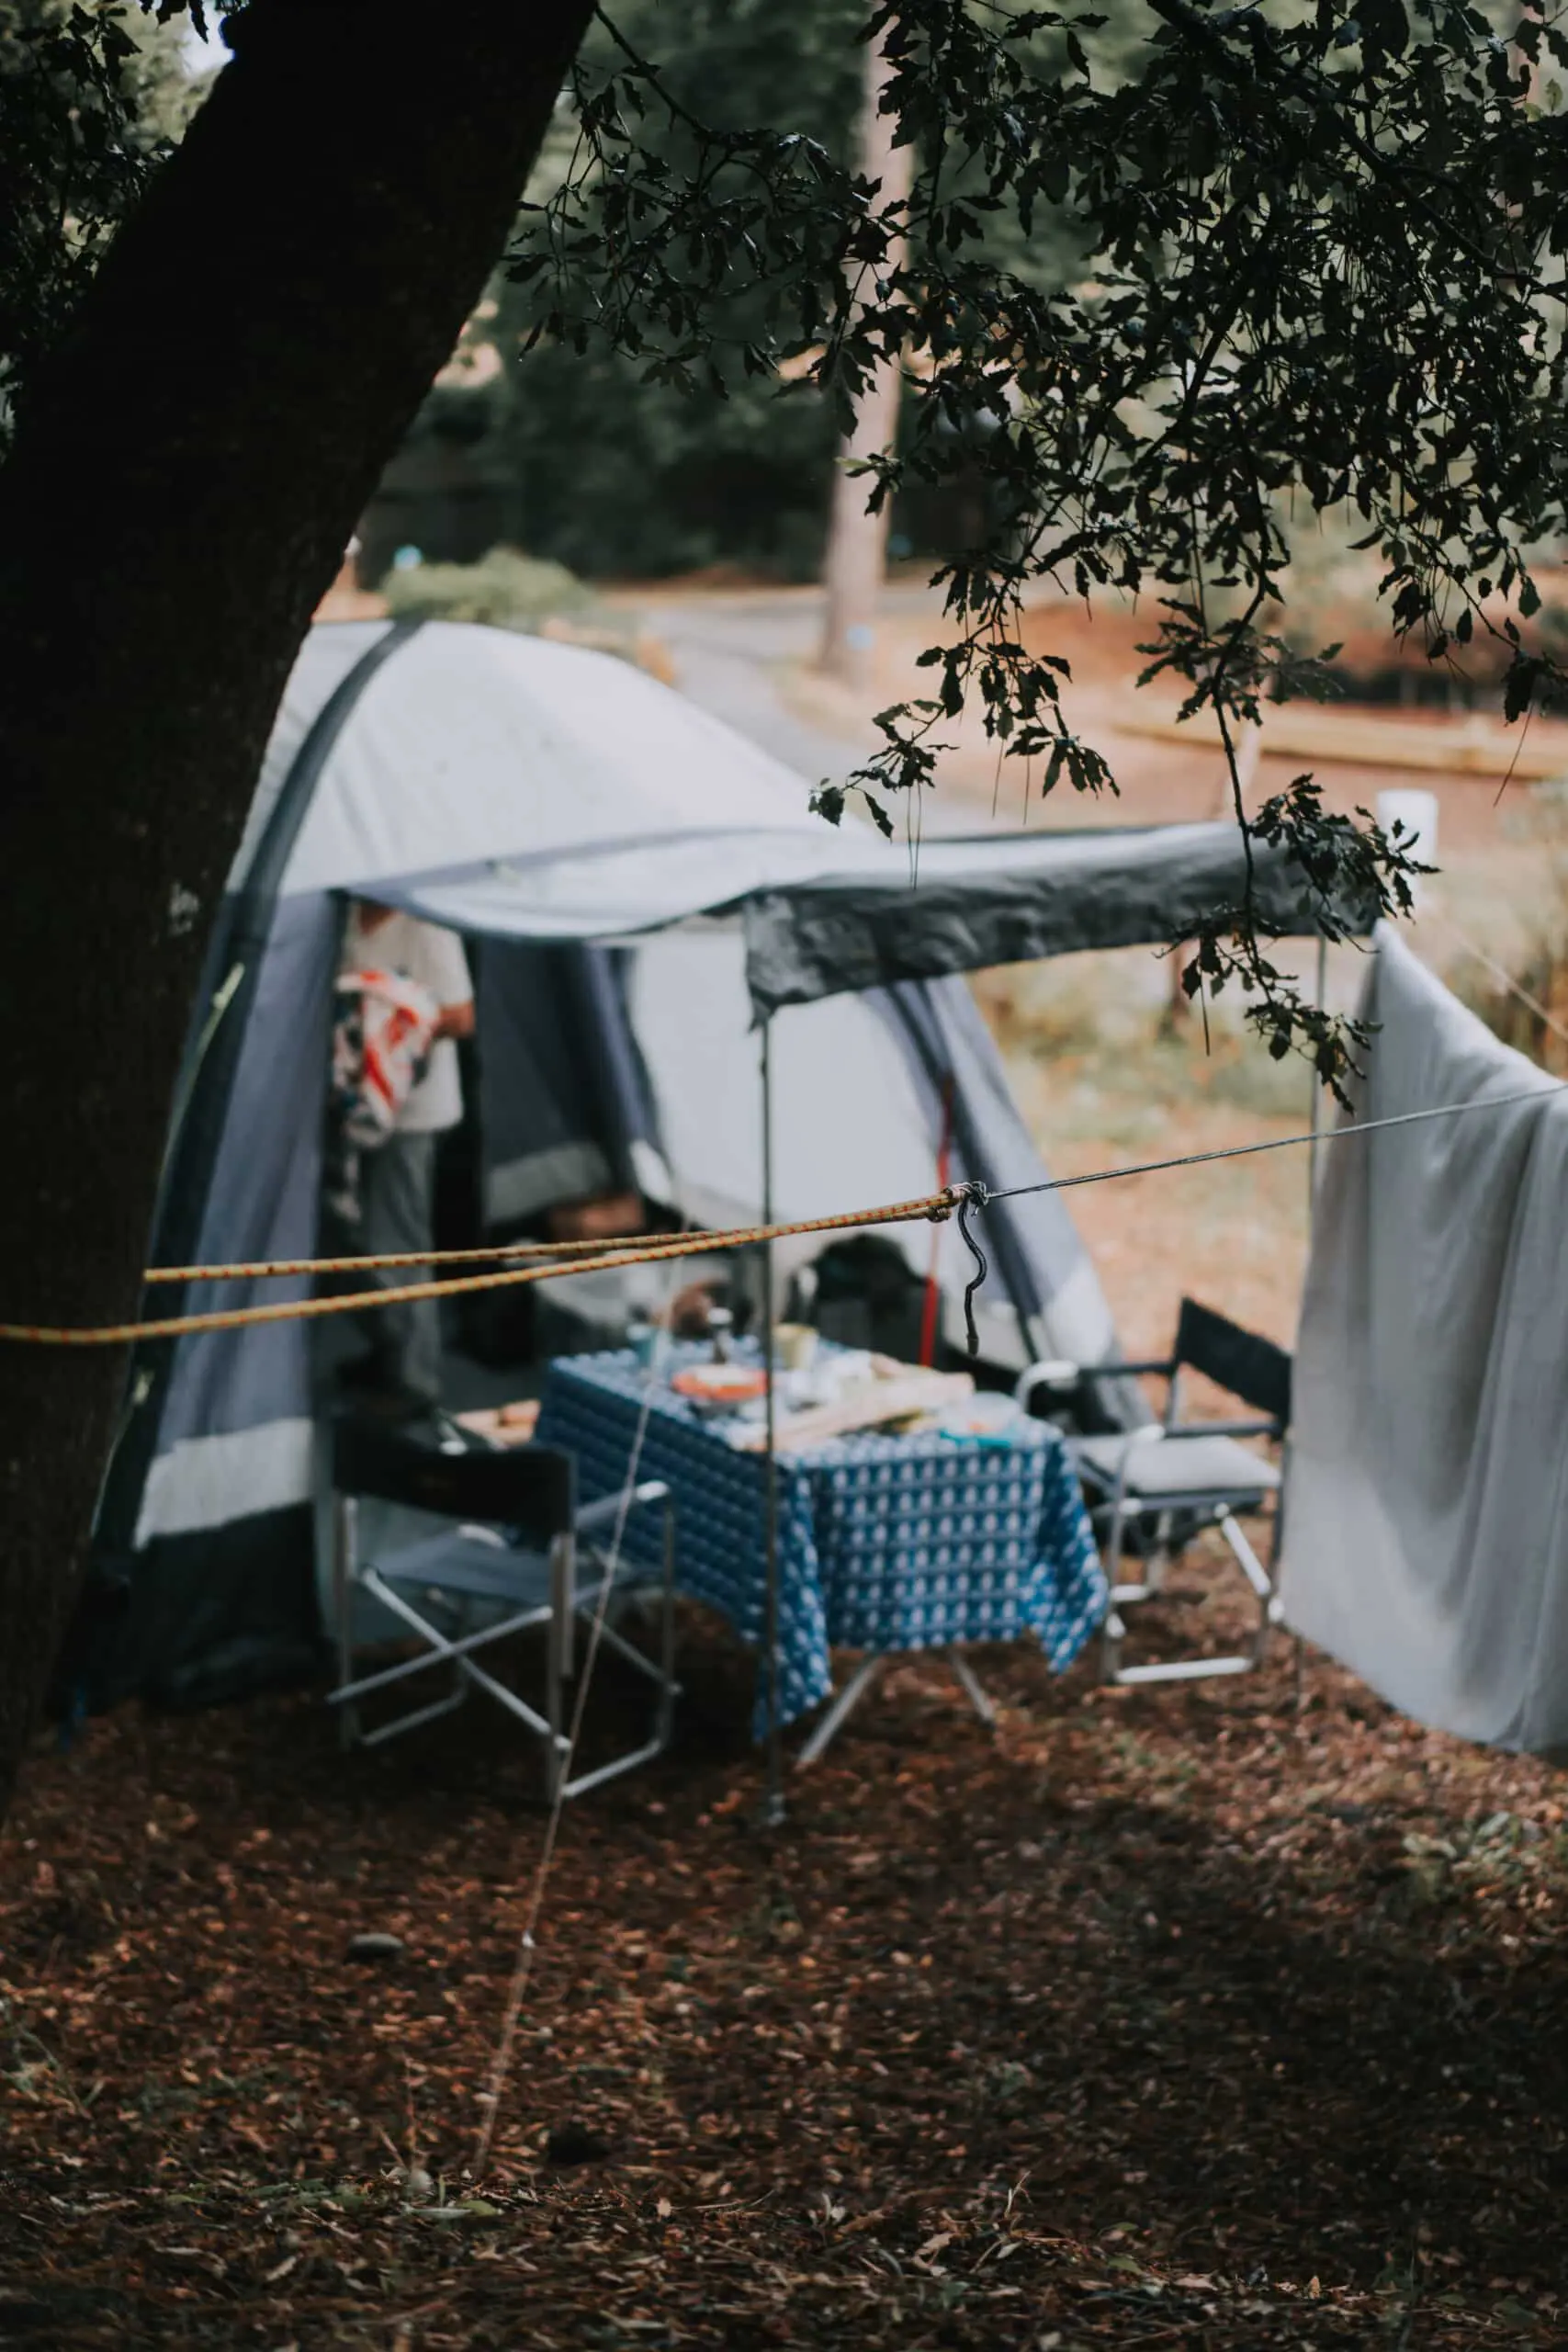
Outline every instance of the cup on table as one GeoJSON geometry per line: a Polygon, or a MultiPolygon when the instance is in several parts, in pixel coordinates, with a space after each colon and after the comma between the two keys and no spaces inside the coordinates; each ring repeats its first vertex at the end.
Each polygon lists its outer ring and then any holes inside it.
{"type": "Polygon", "coordinates": [[[809,1372],[816,1358],[818,1336],[816,1329],[808,1325],[784,1323],[774,1326],[773,1336],[775,1360],[785,1371],[799,1373],[809,1372]]]}
{"type": "Polygon", "coordinates": [[[637,1317],[628,1323],[626,1333],[626,1343],[633,1352],[639,1366],[644,1369],[650,1369],[655,1362],[659,1335],[657,1326],[650,1321],[637,1317]]]}

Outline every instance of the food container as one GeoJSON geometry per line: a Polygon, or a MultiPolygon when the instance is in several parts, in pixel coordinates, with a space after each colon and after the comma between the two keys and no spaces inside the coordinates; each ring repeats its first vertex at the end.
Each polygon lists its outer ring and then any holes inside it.
{"type": "Polygon", "coordinates": [[[981,1445],[1006,1445],[1011,1442],[1025,1417],[1015,1397],[997,1392],[980,1392],[942,1412],[938,1424],[941,1435],[955,1442],[981,1445]]]}
{"type": "Polygon", "coordinates": [[[818,1334],[811,1325],[783,1323],[776,1326],[773,1332],[775,1361],[788,1373],[806,1373],[810,1371],[817,1356],[818,1334]]]}
{"type": "Polygon", "coordinates": [[[650,1368],[655,1361],[659,1337],[658,1328],[646,1318],[637,1317],[628,1324],[626,1334],[626,1343],[634,1354],[639,1366],[645,1369],[650,1368]]]}
{"type": "Polygon", "coordinates": [[[766,1395],[766,1375],[760,1368],[730,1363],[690,1365],[676,1373],[671,1384],[675,1392],[706,1414],[732,1413],[750,1401],[766,1395]]]}

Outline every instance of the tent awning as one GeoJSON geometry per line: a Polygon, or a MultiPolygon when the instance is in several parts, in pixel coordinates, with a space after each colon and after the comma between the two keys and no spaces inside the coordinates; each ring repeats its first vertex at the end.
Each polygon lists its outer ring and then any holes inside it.
{"type": "MultiPolygon", "coordinates": [[[[258,887],[262,837],[276,833],[284,785],[306,761],[310,786],[273,845],[272,888],[287,899],[343,888],[378,897],[463,932],[541,944],[620,940],[714,916],[744,927],[750,994],[757,1014],[835,994],[1101,946],[1168,944],[1242,899],[1247,883],[1244,844],[1234,822],[933,837],[915,851],[852,820],[835,830],[810,812],[806,782],[716,719],[628,664],[588,650],[467,624],[332,625],[314,629],[290,679],[232,886],[258,887]]],[[[1254,843],[1254,910],[1277,936],[1318,930],[1311,888],[1280,854],[1254,843]]]]}
{"type": "MultiPolygon", "coordinates": [[[[1193,934],[1202,922],[1242,901],[1248,884],[1243,842],[1232,821],[1201,824],[932,838],[913,853],[893,843],[846,842],[791,828],[716,829],[585,851],[495,860],[378,882],[376,894],[428,920],[477,934],[542,942],[626,938],[703,917],[737,921],[745,932],[748,987],[758,1016],[819,998],[1094,948],[1164,944],[1193,934]],[[848,872],[831,863],[836,846],[853,857],[848,872]]],[[[1252,885],[1256,918],[1273,935],[1315,935],[1322,899],[1280,851],[1254,844],[1252,885]]],[[[1369,930],[1371,922],[1337,907],[1335,913],[1352,933],[1369,930]]]]}
{"type": "MultiPolygon", "coordinates": [[[[545,943],[606,943],[676,926],[720,909],[736,909],[756,889],[784,890],[841,872],[842,849],[827,827],[814,821],[810,829],[714,826],[542,855],[526,854],[376,882],[375,896],[436,923],[470,933],[545,943]]],[[[855,844],[874,858],[881,843],[855,844]]]]}
{"type": "MultiPolygon", "coordinates": [[[[855,874],[755,891],[743,906],[749,989],[759,1015],[826,996],[1091,949],[1171,943],[1193,935],[1204,921],[1243,902],[1249,886],[1245,847],[1236,825],[1228,820],[1212,823],[927,840],[914,860],[879,875],[855,874]]],[[[1314,936],[1320,931],[1324,899],[1280,850],[1253,844],[1251,908],[1259,925],[1273,936],[1314,936]]],[[[1354,933],[1371,931],[1371,912],[1335,906],[1336,923],[1354,933]]]]}

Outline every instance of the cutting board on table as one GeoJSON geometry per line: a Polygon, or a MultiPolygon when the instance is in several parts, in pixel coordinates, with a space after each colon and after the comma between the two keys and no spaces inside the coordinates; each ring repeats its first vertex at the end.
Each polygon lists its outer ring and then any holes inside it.
{"type": "MultiPolygon", "coordinates": [[[[781,1453],[805,1450],[830,1439],[877,1427],[886,1422],[949,1408],[974,1395],[974,1378],[964,1372],[943,1374],[909,1365],[894,1375],[860,1382],[832,1400],[777,1417],[774,1451],[781,1453]]],[[[767,1444],[765,1424],[749,1422],[728,1433],[738,1451],[762,1452],[767,1444]]]]}

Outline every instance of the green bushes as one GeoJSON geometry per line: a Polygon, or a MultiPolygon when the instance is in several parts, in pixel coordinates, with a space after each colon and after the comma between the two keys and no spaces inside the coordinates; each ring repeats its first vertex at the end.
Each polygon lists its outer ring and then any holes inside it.
{"type": "Polygon", "coordinates": [[[483,624],[536,635],[552,620],[591,626],[604,621],[592,592],[561,563],[530,557],[513,548],[496,547],[476,563],[423,563],[389,573],[381,589],[393,617],[421,617],[483,624]]]}

